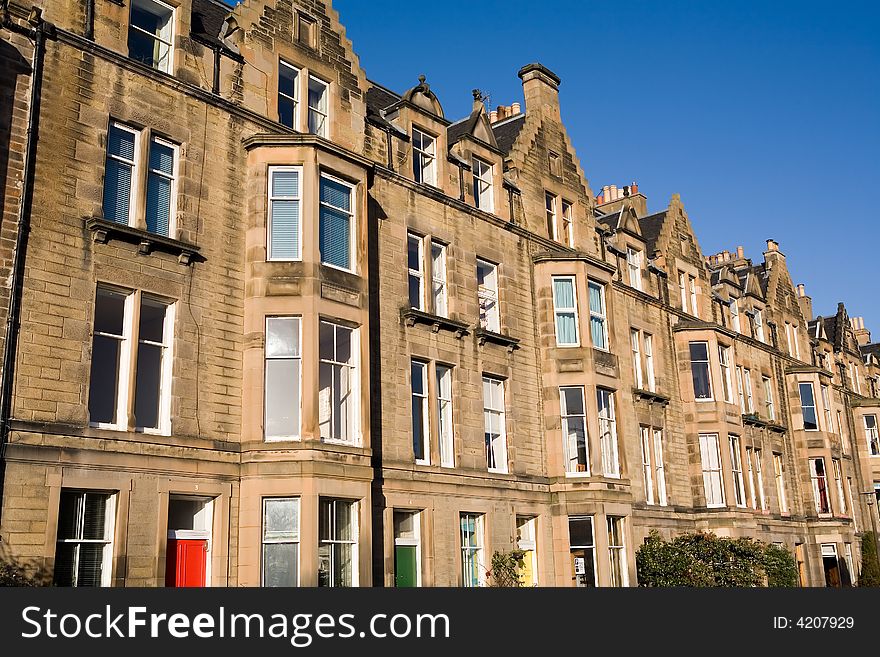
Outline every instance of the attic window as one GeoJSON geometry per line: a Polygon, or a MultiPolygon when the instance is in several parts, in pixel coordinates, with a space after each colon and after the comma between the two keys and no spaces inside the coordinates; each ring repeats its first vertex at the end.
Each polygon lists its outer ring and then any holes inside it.
{"type": "Polygon", "coordinates": [[[551,151],[548,156],[549,166],[549,170],[551,175],[562,178],[562,173],[561,160],[558,154],[551,151]]]}
{"type": "Polygon", "coordinates": [[[296,12],[296,40],[301,44],[313,49],[317,49],[317,21],[313,18],[301,12],[296,12]]]}

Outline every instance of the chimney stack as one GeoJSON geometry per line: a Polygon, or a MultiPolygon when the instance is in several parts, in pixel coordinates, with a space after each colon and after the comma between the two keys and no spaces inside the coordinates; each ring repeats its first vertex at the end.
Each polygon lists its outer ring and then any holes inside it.
{"type": "Polygon", "coordinates": [[[521,104],[518,102],[514,102],[511,106],[511,111],[510,116],[514,116],[520,114],[521,112],[521,104]]]}
{"type": "Polygon", "coordinates": [[[739,259],[744,259],[744,247],[742,246],[737,246],[736,251],[736,257],[739,259]]]}
{"type": "Polygon", "coordinates": [[[767,239],[767,252],[779,252],[779,243],[772,239],[767,239]]]}
{"type": "Polygon", "coordinates": [[[869,344],[871,341],[871,335],[869,330],[864,327],[864,318],[862,317],[851,318],[851,324],[854,330],[854,334],[857,342],[860,346],[869,344]]]}
{"type": "Polygon", "coordinates": [[[801,311],[807,322],[808,322],[813,320],[813,314],[812,301],[811,297],[806,295],[805,290],[805,284],[797,284],[797,298],[801,311]]]}
{"type": "Polygon", "coordinates": [[[539,114],[544,111],[549,112],[552,116],[561,121],[558,93],[560,78],[540,63],[532,63],[521,68],[517,75],[522,79],[526,110],[530,114],[539,114]]]}

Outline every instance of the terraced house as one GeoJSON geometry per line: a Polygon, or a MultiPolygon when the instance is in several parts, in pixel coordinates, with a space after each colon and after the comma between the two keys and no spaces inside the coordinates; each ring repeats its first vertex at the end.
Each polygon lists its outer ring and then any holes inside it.
{"type": "Polygon", "coordinates": [[[816,318],[803,288],[794,288],[780,245],[770,239],[760,262],[726,252],[705,257],[678,194],[658,213],[634,184],[592,190],[560,118],[559,77],[537,62],[519,69],[524,99],[489,111],[479,90],[467,117],[449,117],[423,75],[401,94],[368,79],[329,1],[247,0],[234,8],[213,0],[39,0],[34,7],[2,1],[0,153],[0,269],[4,348],[0,411],[3,474],[0,555],[48,584],[87,586],[483,586],[493,553],[518,546],[526,551],[525,583],[540,586],[635,586],[635,549],[653,528],[668,537],[695,529],[786,544],[797,556],[804,586],[848,585],[859,573],[859,534],[875,524],[874,481],[880,485],[879,348],[842,306],[831,316],[816,318]]]}

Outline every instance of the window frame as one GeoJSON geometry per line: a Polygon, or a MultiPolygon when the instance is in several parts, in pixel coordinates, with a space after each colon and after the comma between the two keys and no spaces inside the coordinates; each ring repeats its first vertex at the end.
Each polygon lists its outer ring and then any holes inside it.
{"type": "Polygon", "coordinates": [[[746,497],[741,448],[740,437],[734,434],[729,434],[728,438],[732,477],[734,486],[734,502],[737,507],[742,508],[746,508],[746,497]]]}
{"type": "Polygon", "coordinates": [[[286,126],[296,131],[300,131],[300,97],[301,95],[300,86],[302,82],[303,73],[302,69],[286,61],[282,58],[279,58],[278,74],[277,78],[278,88],[277,93],[278,97],[276,110],[278,114],[278,122],[284,124],[281,120],[282,115],[280,109],[282,99],[288,102],[292,105],[292,126],[286,126]],[[294,71],[293,97],[281,91],[281,84],[282,68],[294,71]]]}
{"type": "Polygon", "coordinates": [[[396,547],[414,547],[416,555],[416,582],[415,587],[423,587],[422,568],[422,551],[421,510],[412,509],[392,508],[392,521],[393,543],[395,551],[394,562],[395,563],[394,570],[395,584],[397,575],[396,552],[396,547]],[[414,538],[408,538],[398,535],[397,527],[398,527],[396,516],[405,514],[412,517],[412,521],[414,538]]]}
{"type": "Polygon", "coordinates": [[[431,292],[432,312],[436,315],[442,317],[448,317],[449,313],[448,284],[447,259],[447,245],[434,239],[430,239],[431,259],[431,292]],[[435,257],[435,248],[439,254],[439,259],[435,257]]]}
{"type": "Polygon", "coordinates": [[[128,167],[130,172],[130,182],[128,192],[128,205],[127,222],[123,224],[105,216],[103,218],[108,221],[132,227],[136,226],[140,198],[139,193],[141,173],[142,145],[143,131],[127,124],[111,119],[109,123],[106,138],[104,175],[102,183],[102,215],[104,215],[104,209],[107,202],[106,196],[107,192],[107,160],[112,160],[128,167]],[[123,156],[110,153],[110,133],[115,129],[131,134],[134,138],[133,153],[133,160],[127,160],[123,156]]]}
{"type": "MultiPolygon", "coordinates": [[[[72,563],[72,576],[71,587],[78,587],[79,569],[79,561],[82,545],[102,545],[101,564],[101,587],[108,587],[112,585],[114,560],[116,523],[117,492],[97,489],[62,488],[59,498],[55,540],[55,563],[58,561],[59,544],[74,544],[74,557],[72,563]],[[86,507],[88,495],[99,496],[106,496],[104,504],[103,532],[105,539],[88,539],[84,538],[86,507]],[[76,495],[79,501],[75,510],[74,529],[75,536],[68,538],[61,538],[61,497],[67,494],[76,495]]],[[[53,585],[56,580],[57,570],[53,575],[53,585]]]]}
{"type": "Polygon", "coordinates": [[[509,472],[506,421],[506,387],[504,379],[489,375],[483,374],[482,378],[483,384],[483,405],[484,431],[487,465],[487,471],[497,473],[505,474],[509,472]],[[490,434],[486,431],[488,418],[493,415],[498,418],[500,431],[497,438],[500,450],[497,454],[495,450],[495,442],[490,438],[490,434]],[[494,385],[500,392],[500,408],[493,408],[487,405],[491,401],[486,398],[486,384],[490,385],[490,391],[494,385]],[[495,466],[490,465],[491,461],[495,461],[495,466]],[[497,464],[500,459],[501,467],[497,464]]]}
{"type": "Polygon", "coordinates": [[[823,413],[825,424],[825,431],[830,433],[834,430],[832,409],[831,404],[830,390],[828,385],[824,384],[820,384],[820,394],[823,406],[823,413]]]}
{"type": "Polygon", "coordinates": [[[816,431],[820,431],[819,419],[814,387],[812,382],[798,382],[799,394],[801,405],[803,430],[811,432],[816,431]],[[807,428],[807,414],[805,409],[811,408],[812,412],[814,428],[807,428]],[[809,387],[812,405],[804,403],[804,393],[805,387],[809,387]]]}
{"type": "Polygon", "coordinates": [[[608,543],[610,586],[615,587],[627,587],[629,583],[629,576],[626,555],[626,516],[606,515],[606,525],[608,536],[608,543]]]}
{"type": "Polygon", "coordinates": [[[609,478],[619,479],[621,475],[619,448],[616,422],[615,397],[615,391],[606,388],[596,387],[597,417],[599,425],[599,433],[600,453],[602,457],[602,475],[609,478]],[[603,404],[603,396],[608,402],[603,404]]]}
{"type": "Polygon", "coordinates": [[[481,329],[496,333],[501,333],[500,294],[500,269],[499,265],[478,256],[476,260],[477,282],[477,295],[480,312],[479,323],[481,329]],[[492,271],[493,286],[486,286],[485,282],[489,277],[484,277],[484,285],[479,285],[479,272],[481,265],[488,268],[492,271]],[[484,302],[488,303],[494,301],[493,311],[484,313],[487,319],[483,320],[484,310],[484,302]]]}
{"type": "Polygon", "coordinates": [[[301,440],[302,434],[302,384],[303,378],[302,371],[303,367],[302,360],[302,315],[267,315],[264,319],[263,378],[263,436],[264,442],[294,441],[301,440]],[[267,431],[269,410],[267,400],[269,386],[268,381],[269,371],[268,360],[288,360],[299,361],[298,371],[299,379],[297,386],[298,429],[296,434],[282,434],[270,436],[267,431]],[[273,320],[293,320],[297,320],[297,329],[296,334],[298,355],[281,357],[274,356],[270,357],[267,352],[267,348],[269,332],[269,323],[273,320]]]}
{"type": "Polygon", "coordinates": [[[303,165],[270,165],[267,170],[267,204],[266,227],[266,258],[268,262],[297,262],[303,259],[303,180],[303,165]],[[273,227],[272,220],[273,206],[276,201],[298,202],[298,228],[296,237],[298,256],[290,258],[272,256],[272,239],[273,227]],[[299,195],[295,197],[279,196],[273,196],[273,177],[276,172],[295,172],[298,176],[299,195]]]}
{"type": "Polygon", "coordinates": [[[634,382],[637,389],[642,389],[644,384],[641,357],[641,331],[635,328],[631,328],[630,333],[631,353],[633,364],[634,382]]]}
{"type": "Polygon", "coordinates": [[[413,180],[418,184],[425,184],[436,187],[438,175],[437,168],[437,137],[414,125],[411,125],[411,135],[413,159],[413,180]],[[424,138],[428,138],[430,142],[429,146],[431,150],[424,150],[424,138]],[[416,147],[416,132],[420,135],[419,143],[422,147],[416,147]],[[430,180],[426,180],[425,173],[427,169],[430,173],[430,180]],[[427,166],[424,163],[423,157],[429,160],[427,166]]]}
{"type": "Polygon", "coordinates": [[[588,280],[588,302],[590,313],[590,328],[591,344],[594,349],[598,349],[602,351],[610,352],[610,348],[608,324],[608,316],[605,292],[605,284],[599,282],[594,280],[588,280]],[[596,345],[594,337],[593,326],[594,320],[602,329],[603,345],[596,345]],[[590,289],[598,290],[599,294],[598,299],[601,307],[598,311],[593,309],[592,298],[589,294],[590,289]]]}
{"type": "MultiPolygon", "coordinates": [[[[359,583],[359,542],[360,538],[359,515],[359,500],[320,496],[318,500],[318,526],[317,539],[318,551],[316,555],[317,559],[318,573],[320,573],[321,556],[320,551],[322,544],[329,545],[331,567],[328,587],[335,588],[357,587],[359,583]],[[329,503],[333,506],[330,522],[330,534],[338,534],[337,528],[338,504],[347,504],[350,515],[350,523],[352,539],[342,539],[337,537],[327,538],[321,538],[322,528],[321,516],[325,503],[329,503]],[[348,585],[335,583],[333,563],[337,545],[351,545],[351,581],[348,585]]],[[[319,574],[317,586],[321,587],[319,574]]]]}
{"type": "Polygon", "coordinates": [[[703,489],[707,508],[718,508],[727,507],[723,473],[723,462],[721,456],[719,436],[717,433],[700,433],[699,437],[701,461],[701,468],[703,476],[703,489]]]}
{"type": "Polygon", "coordinates": [[[832,470],[835,480],[836,487],[838,495],[838,500],[839,504],[838,511],[840,515],[845,516],[848,514],[847,501],[845,491],[845,485],[843,481],[843,474],[841,460],[836,458],[832,458],[832,470]]]}
{"type": "MultiPolygon", "coordinates": [[[[319,424],[319,434],[322,442],[332,444],[342,444],[356,446],[360,446],[362,441],[361,424],[361,407],[359,398],[361,386],[360,375],[360,329],[326,319],[320,318],[318,328],[320,344],[320,336],[321,324],[332,326],[334,331],[333,344],[334,358],[336,357],[337,333],[338,328],[351,332],[351,364],[339,362],[335,360],[329,361],[321,357],[319,348],[318,360],[319,368],[319,379],[318,392],[320,397],[320,367],[323,362],[333,366],[348,367],[351,384],[349,395],[352,399],[352,408],[350,412],[352,426],[350,427],[352,435],[350,439],[342,439],[323,436],[321,432],[320,401],[318,418],[319,424]]],[[[331,392],[330,408],[331,414],[327,421],[332,425],[334,421],[333,413],[334,409],[331,392]]],[[[333,387],[331,382],[331,391],[333,387]]]]}
{"type": "Polygon", "coordinates": [[[308,93],[307,104],[308,113],[306,127],[306,132],[329,140],[330,124],[330,112],[331,108],[330,95],[330,90],[331,84],[309,72],[307,83],[307,89],[308,93]],[[313,107],[311,100],[312,83],[319,85],[322,87],[321,99],[323,107],[313,107]],[[321,126],[317,131],[312,131],[312,118],[313,114],[322,117],[321,126]]]}
{"type": "Polygon", "coordinates": [[[167,67],[161,67],[157,61],[150,65],[140,62],[144,65],[161,72],[171,75],[174,71],[176,8],[171,5],[160,0],[131,0],[128,15],[129,22],[126,37],[126,42],[129,58],[134,59],[131,55],[131,47],[129,43],[132,30],[149,38],[167,48],[167,67]],[[170,14],[167,23],[167,33],[164,38],[160,35],[149,32],[133,23],[131,16],[135,4],[141,5],[145,4],[158,6],[170,14]]]}
{"type": "Polygon", "coordinates": [[[762,382],[765,398],[765,410],[770,421],[776,421],[776,413],[772,387],[773,389],[772,379],[766,376],[762,376],[762,382]]]}
{"type": "Polygon", "coordinates": [[[733,384],[731,374],[731,355],[732,349],[729,345],[718,344],[719,357],[719,361],[722,377],[722,392],[725,403],[735,403],[733,396],[733,384]]]}
{"type": "Polygon", "coordinates": [[[689,356],[691,369],[693,390],[696,403],[715,402],[714,395],[711,372],[711,362],[708,341],[693,341],[688,343],[689,347],[689,356]],[[708,397],[701,397],[697,395],[697,382],[695,364],[704,365],[705,369],[708,392],[708,397]],[[697,345],[702,345],[705,350],[705,360],[694,360],[693,347],[697,345]]]}
{"type": "Polygon", "coordinates": [[[141,344],[162,348],[161,355],[160,376],[158,398],[158,427],[146,427],[135,422],[135,431],[140,433],[165,436],[171,435],[171,388],[173,380],[174,336],[175,313],[176,307],[175,302],[150,294],[138,291],[140,301],[138,314],[139,318],[145,299],[164,306],[165,310],[163,321],[163,339],[161,343],[140,338],[140,327],[131,327],[134,334],[133,345],[137,348],[134,357],[134,388],[132,392],[132,402],[131,409],[136,421],[136,410],[138,379],[138,371],[137,362],[141,344]]]}
{"type": "Polygon", "coordinates": [[[407,231],[407,250],[408,292],[410,308],[425,312],[427,311],[426,294],[425,258],[424,247],[425,238],[411,231],[407,231]],[[413,269],[410,260],[410,248],[415,244],[417,248],[418,269],[413,269]],[[418,281],[418,305],[413,304],[411,285],[414,279],[418,281]]]}
{"type": "Polygon", "coordinates": [[[455,454],[455,438],[454,421],[453,366],[435,362],[435,378],[437,388],[435,398],[437,402],[438,434],[438,446],[440,453],[440,467],[454,468],[456,463],[455,454]],[[448,386],[449,390],[448,399],[444,398],[443,373],[448,376],[448,386]]]}
{"type": "Polygon", "coordinates": [[[429,408],[430,398],[428,386],[429,378],[428,373],[429,365],[427,361],[415,358],[411,358],[410,376],[412,432],[414,461],[418,465],[431,465],[430,414],[429,408]],[[422,436],[422,457],[419,459],[416,447],[416,415],[416,398],[421,400],[421,415],[420,419],[422,436]],[[420,368],[422,392],[421,394],[416,392],[414,376],[416,368],[420,368]]]}
{"type": "Polygon", "coordinates": [[[641,250],[631,246],[627,246],[626,256],[629,284],[634,290],[643,291],[642,270],[643,255],[641,250]]]}
{"type": "Polygon", "coordinates": [[[551,277],[551,293],[553,305],[554,317],[554,326],[556,341],[556,346],[560,348],[571,348],[580,347],[581,343],[580,337],[577,295],[577,280],[575,275],[556,275],[551,277]],[[575,333],[574,342],[561,342],[559,328],[559,319],[561,315],[564,316],[571,316],[574,325],[575,333]],[[558,298],[556,286],[556,282],[566,282],[571,285],[572,306],[561,306],[558,298]]]}
{"type": "Polygon", "coordinates": [[[828,475],[824,457],[818,457],[814,458],[809,458],[809,469],[814,502],[814,509],[820,517],[829,516],[832,514],[831,497],[828,490],[828,475]],[[820,474],[816,468],[820,461],[822,464],[822,473],[820,474]],[[826,510],[823,510],[823,494],[826,510]]]}
{"type": "Polygon", "coordinates": [[[515,518],[517,535],[516,536],[516,544],[517,548],[525,552],[524,561],[530,561],[532,577],[534,582],[531,586],[538,587],[538,559],[537,532],[538,518],[534,516],[523,515],[517,514],[515,518]],[[527,534],[524,538],[520,528],[527,528],[527,534]]]}
{"type": "Polygon", "coordinates": [[[645,489],[645,494],[646,504],[651,505],[655,505],[654,490],[654,472],[651,455],[653,450],[652,439],[653,439],[650,427],[644,426],[639,426],[642,468],[643,472],[643,482],[645,489]]]}
{"type": "Polygon", "coordinates": [[[559,386],[560,402],[560,424],[563,442],[564,469],[567,477],[591,477],[591,459],[589,433],[587,421],[585,387],[581,385],[571,385],[569,386],[559,386]],[[585,463],[580,463],[579,455],[576,455],[577,462],[576,466],[583,465],[583,470],[571,470],[572,460],[570,439],[572,435],[569,427],[572,418],[580,419],[582,423],[584,447],[585,463]],[[566,401],[565,391],[574,390],[579,392],[581,407],[584,413],[580,414],[571,412],[566,401]]]}
{"type": "MultiPolygon", "coordinates": [[[[569,515],[567,518],[568,522],[569,540],[569,554],[571,555],[574,550],[589,550],[592,557],[592,571],[593,577],[592,582],[586,584],[586,588],[597,588],[598,582],[597,543],[595,529],[595,519],[594,515],[569,515]],[[573,544],[571,537],[572,536],[571,527],[573,521],[578,522],[589,521],[590,527],[590,534],[592,538],[592,544],[588,545],[573,544]]],[[[572,562],[576,569],[572,573],[572,579],[576,580],[577,576],[576,567],[576,562],[572,562]]]]}
{"type": "Polygon", "coordinates": [[[777,494],[780,512],[782,514],[788,514],[788,502],[785,487],[785,463],[782,453],[773,453],[774,471],[774,477],[776,484],[777,494]]]}
{"type": "Polygon", "coordinates": [[[643,347],[645,362],[645,369],[647,384],[647,391],[656,392],[656,380],[654,363],[653,340],[653,334],[642,331],[643,347]]]}
{"type": "Polygon", "coordinates": [[[459,512],[459,535],[462,587],[469,588],[477,588],[486,586],[484,553],[485,549],[484,514],[472,512],[459,512]],[[465,541],[465,531],[464,520],[473,518],[474,527],[473,534],[475,538],[475,545],[471,546],[469,542],[465,541]],[[477,570],[476,582],[472,579],[468,580],[467,567],[471,563],[477,570]]]}
{"type": "Polygon", "coordinates": [[[880,429],[878,429],[877,418],[876,414],[865,414],[863,417],[863,424],[867,441],[868,451],[869,457],[880,457],[880,429]],[[873,423],[873,427],[868,427],[868,418],[872,418],[873,423]]]}
{"type": "Polygon", "coordinates": [[[357,256],[357,236],[358,232],[357,205],[358,197],[356,193],[358,185],[323,171],[319,172],[319,210],[318,225],[319,235],[322,228],[321,208],[327,207],[336,212],[349,214],[349,261],[350,267],[346,268],[326,261],[319,248],[319,260],[321,265],[342,271],[357,274],[358,267],[357,256]],[[347,211],[327,203],[320,199],[320,184],[325,179],[343,185],[349,189],[351,209],[347,211]]]}
{"type": "Polygon", "coordinates": [[[302,557],[301,540],[302,502],[300,496],[266,496],[261,498],[261,542],[260,565],[260,587],[267,587],[266,580],[266,557],[265,550],[267,545],[290,544],[296,545],[296,561],[294,565],[296,571],[295,586],[301,586],[301,561],[302,557]],[[291,536],[283,536],[271,537],[267,536],[267,503],[273,501],[295,501],[296,512],[294,526],[291,536]]]}
{"type": "Polygon", "coordinates": [[[657,488],[657,498],[659,506],[668,506],[668,492],[663,451],[663,433],[662,429],[654,428],[653,432],[655,468],[654,478],[657,488]]]}
{"type": "Polygon", "coordinates": [[[473,194],[476,208],[489,213],[494,213],[494,164],[473,155],[472,158],[473,194]],[[485,207],[483,201],[484,195],[486,202],[485,207]]]}

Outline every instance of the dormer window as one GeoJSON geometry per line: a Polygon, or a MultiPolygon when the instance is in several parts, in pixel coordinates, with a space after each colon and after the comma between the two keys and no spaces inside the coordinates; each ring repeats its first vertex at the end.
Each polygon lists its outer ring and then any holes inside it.
{"type": "Polygon", "coordinates": [[[472,166],[473,176],[474,194],[475,206],[479,209],[489,212],[493,212],[493,165],[474,157],[472,166]]]}
{"type": "Polygon", "coordinates": [[[173,24],[174,8],[158,0],[132,0],[131,5],[128,39],[129,57],[163,72],[170,73],[172,68],[173,38],[173,24]]]}
{"type": "Polygon", "coordinates": [[[734,331],[741,334],[741,325],[738,306],[738,302],[736,298],[731,298],[729,302],[729,306],[731,318],[731,324],[734,331]]]}
{"type": "Polygon", "coordinates": [[[629,275],[629,283],[631,287],[640,291],[642,290],[642,278],[641,274],[642,252],[629,246],[627,249],[627,264],[629,275]]]}
{"type": "Polygon", "coordinates": [[[759,308],[754,311],[754,324],[755,336],[760,342],[765,342],[765,338],[763,318],[762,312],[759,308]]]}
{"type": "Polygon", "coordinates": [[[562,199],[561,228],[561,241],[571,248],[574,248],[573,221],[572,214],[572,204],[562,199]]]}
{"type": "Polygon", "coordinates": [[[413,126],[412,131],[413,157],[413,173],[415,182],[436,185],[436,138],[413,126]]]}
{"type": "Polygon", "coordinates": [[[282,60],[279,64],[278,99],[278,108],[279,122],[286,126],[294,129],[298,128],[299,82],[299,70],[286,62],[282,60]]]}
{"type": "Polygon", "coordinates": [[[302,70],[282,60],[279,60],[278,75],[278,96],[277,100],[278,122],[299,132],[306,132],[323,137],[328,137],[329,121],[329,84],[309,74],[307,70],[302,70]],[[304,117],[301,112],[300,100],[304,94],[307,98],[307,113],[304,117]]]}

